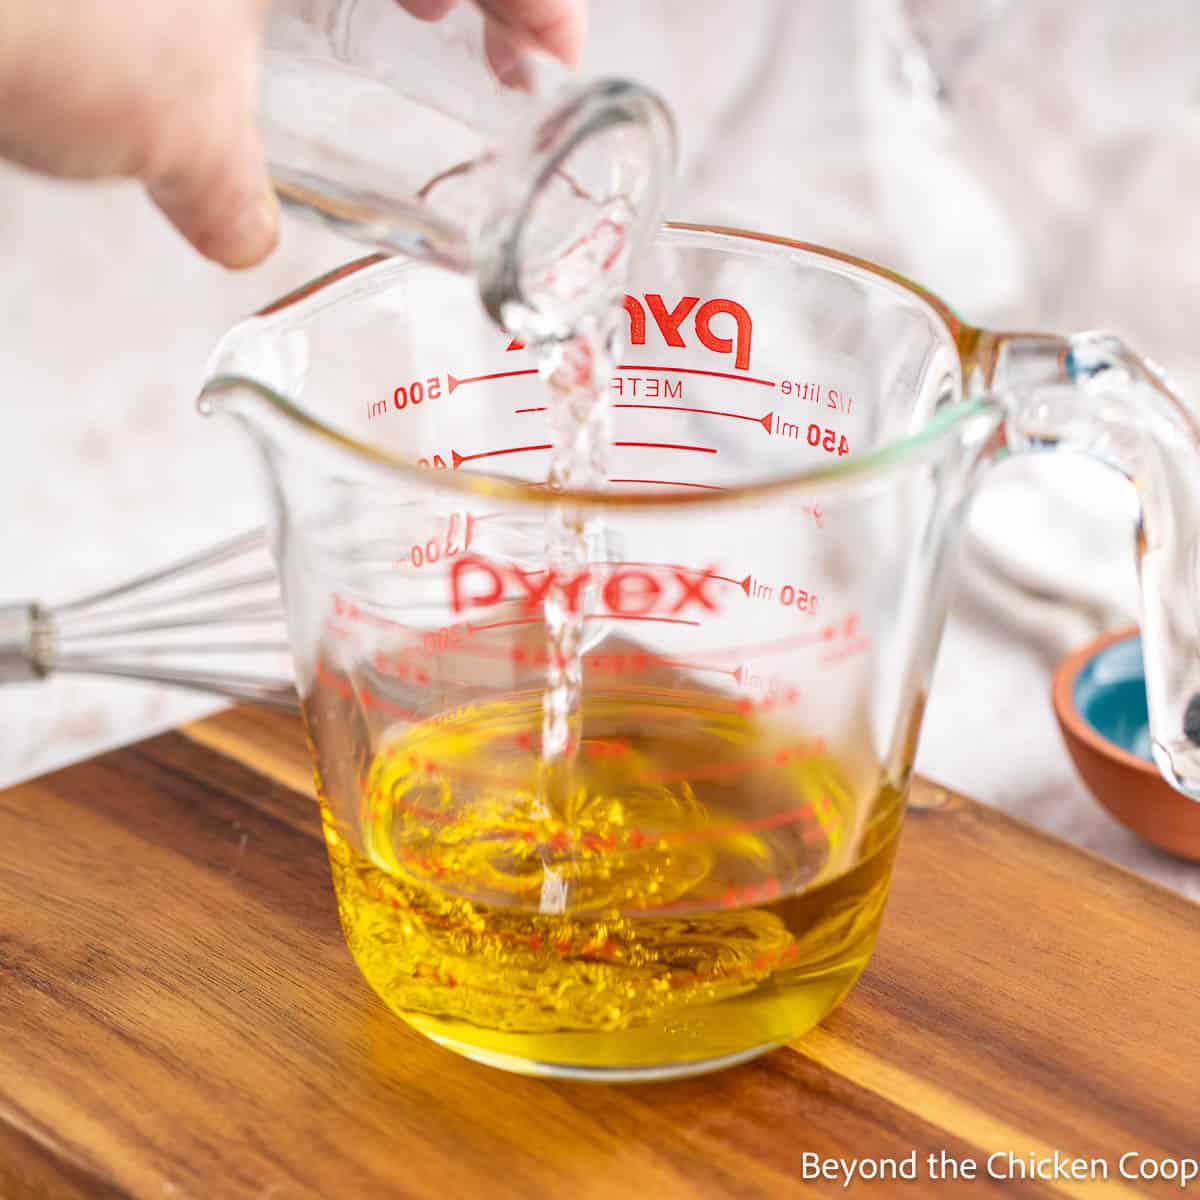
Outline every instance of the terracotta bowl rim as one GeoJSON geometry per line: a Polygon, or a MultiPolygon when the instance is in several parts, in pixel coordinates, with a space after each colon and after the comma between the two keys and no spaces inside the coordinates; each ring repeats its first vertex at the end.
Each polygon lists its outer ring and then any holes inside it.
{"type": "Polygon", "coordinates": [[[1100,636],[1063,659],[1054,672],[1052,690],[1052,702],[1058,716],[1073,736],[1099,754],[1146,776],[1148,780],[1162,781],[1157,765],[1135,755],[1103,736],[1082,714],[1076,706],[1074,699],[1075,683],[1082,668],[1108,646],[1140,636],[1140,626],[1134,624],[1100,636]]]}

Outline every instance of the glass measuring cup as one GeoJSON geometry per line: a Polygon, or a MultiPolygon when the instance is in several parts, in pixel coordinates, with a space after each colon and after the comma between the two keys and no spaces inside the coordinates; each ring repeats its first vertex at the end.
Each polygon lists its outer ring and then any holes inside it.
{"type": "Polygon", "coordinates": [[[610,78],[581,81],[557,60],[521,42],[473,4],[460,5],[436,21],[416,19],[395,0],[273,0],[265,13],[258,115],[273,184],[285,205],[361,241],[476,277],[484,304],[503,325],[502,307],[510,302],[568,323],[611,289],[626,256],[654,231],[662,201],[660,191],[673,174],[676,132],[660,98],[632,81],[610,78]],[[623,230],[620,252],[605,258],[581,285],[575,270],[569,294],[562,274],[551,271],[571,245],[597,246],[591,235],[599,224],[623,230]]]}
{"type": "Polygon", "coordinates": [[[921,717],[953,572],[953,546],[971,495],[990,467],[1014,452],[1057,449],[1097,457],[1136,485],[1147,679],[1157,762],[1175,786],[1200,795],[1196,576],[1197,420],[1156,371],[1110,336],[999,334],[968,327],[932,295],[872,265],[779,238],[677,225],[664,228],[625,297],[626,347],[612,385],[614,444],[608,493],[560,497],[543,487],[549,446],[543,391],[529,356],[478,310],[468,280],[420,265],[368,257],[308,286],[230,332],[215,353],[202,401],[241,420],[261,454],[292,644],[343,925],[355,961],[385,1001],[416,1028],[464,1054],[514,1070],[605,1079],[666,1077],[728,1065],[799,1036],[836,1006],[865,967],[879,930],[921,717]],[[551,791],[539,760],[548,596],[584,611],[583,701],[570,786],[551,791]],[[563,499],[590,516],[588,563],[568,579],[547,572],[546,515],[563,499]]]}

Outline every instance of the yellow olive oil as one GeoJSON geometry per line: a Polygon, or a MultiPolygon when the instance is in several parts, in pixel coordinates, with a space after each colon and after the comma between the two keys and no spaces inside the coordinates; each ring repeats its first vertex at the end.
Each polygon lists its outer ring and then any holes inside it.
{"type": "Polygon", "coordinates": [[[570,762],[545,762],[540,755],[541,699],[537,694],[477,706],[411,727],[382,743],[363,782],[357,834],[341,827],[323,804],[324,822],[341,919],[349,948],[367,979],[392,1010],[425,1034],[477,1059],[516,1070],[613,1078],[681,1074],[718,1066],[789,1040],[820,1022],[854,983],[873,949],[884,908],[903,800],[891,787],[857,795],[824,745],[790,736],[741,708],[696,694],[586,694],[570,762]]]}

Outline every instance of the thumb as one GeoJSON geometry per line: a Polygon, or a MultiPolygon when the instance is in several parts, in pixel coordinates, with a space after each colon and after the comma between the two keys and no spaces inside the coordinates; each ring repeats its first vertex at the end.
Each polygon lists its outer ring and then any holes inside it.
{"type": "Polygon", "coordinates": [[[227,92],[217,113],[199,113],[174,131],[166,145],[164,159],[145,181],[150,196],[174,226],[203,255],[229,268],[246,268],[258,264],[274,250],[279,236],[279,204],[270,184],[261,141],[248,104],[229,104],[227,92]]]}

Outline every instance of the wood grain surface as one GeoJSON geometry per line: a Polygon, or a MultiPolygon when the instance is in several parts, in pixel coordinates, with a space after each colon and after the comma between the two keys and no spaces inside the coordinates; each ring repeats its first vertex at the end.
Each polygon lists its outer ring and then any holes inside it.
{"type": "Polygon", "coordinates": [[[1116,1160],[1127,1151],[1162,1160],[1200,1153],[1200,908],[963,799],[919,782],[915,787],[880,945],[860,985],[823,1026],[793,1045],[726,1073],[680,1082],[622,1087],[546,1082],[508,1075],[462,1060],[424,1040],[387,1012],[359,976],[341,940],[299,724],[283,716],[242,708],[0,793],[0,1198],[11,1200],[399,1197],[788,1197],[800,1195],[1185,1195],[1178,1187],[1120,1179],[1116,1160]],[[927,1177],[926,1154],[985,1160],[991,1152],[1054,1153],[1106,1159],[1109,1180],[946,1183],[927,1177]],[[922,1166],[916,1182],[803,1181],[804,1153],[861,1159],[915,1152],[922,1166]]]}

